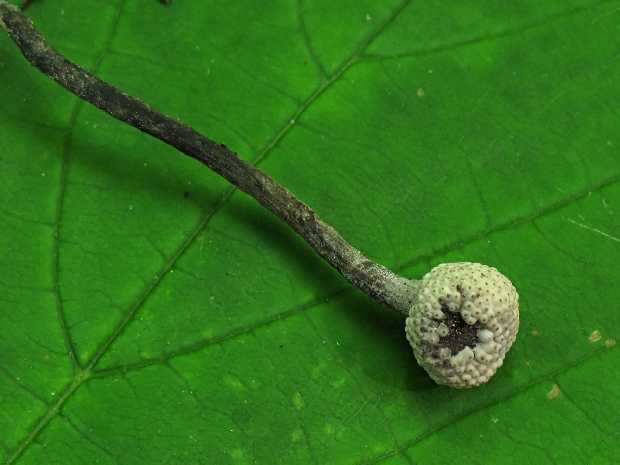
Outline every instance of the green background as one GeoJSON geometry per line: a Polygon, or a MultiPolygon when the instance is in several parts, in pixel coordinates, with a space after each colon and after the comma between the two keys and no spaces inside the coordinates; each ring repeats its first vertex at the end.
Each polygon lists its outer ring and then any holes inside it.
{"type": "Polygon", "coordinates": [[[27,11],[46,39],[71,59],[129,93],[182,120],[261,167],[306,202],[370,258],[414,279],[443,261],[479,261],[498,268],[512,280],[520,295],[521,329],[503,367],[485,386],[461,391],[435,385],[416,364],[405,337],[404,320],[353,289],[292,232],[254,202],[196,162],[85,104],[31,67],[5,35],[0,40],[0,459],[12,463],[444,463],[452,458],[464,463],[610,463],[620,450],[620,375],[618,370],[620,233],[615,216],[620,204],[620,1],[416,2],[388,0],[210,1],[107,1],[41,0],[27,11]]]}

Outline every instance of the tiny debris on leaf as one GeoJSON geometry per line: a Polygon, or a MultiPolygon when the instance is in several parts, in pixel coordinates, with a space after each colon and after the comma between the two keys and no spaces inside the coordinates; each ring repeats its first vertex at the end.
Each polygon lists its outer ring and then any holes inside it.
{"type": "Polygon", "coordinates": [[[600,332],[601,331],[596,330],[589,336],[589,340],[592,342],[596,342],[600,340],[602,336],[600,332]]]}
{"type": "Polygon", "coordinates": [[[549,399],[553,399],[557,397],[561,391],[558,385],[556,384],[554,384],[551,390],[546,396],[549,399]]]}

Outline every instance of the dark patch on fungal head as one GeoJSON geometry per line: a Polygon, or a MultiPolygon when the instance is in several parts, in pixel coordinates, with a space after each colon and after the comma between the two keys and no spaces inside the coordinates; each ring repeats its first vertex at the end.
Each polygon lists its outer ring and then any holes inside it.
{"type": "Polygon", "coordinates": [[[446,337],[441,337],[438,345],[441,348],[446,347],[450,349],[452,355],[456,355],[467,346],[473,349],[479,341],[478,338],[478,331],[484,327],[478,322],[473,325],[468,325],[463,319],[460,312],[451,312],[446,308],[442,310],[446,316],[443,320],[439,321],[444,323],[448,328],[449,331],[446,337]]]}
{"type": "Polygon", "coordinates": [[[430,352],[434,358],[439,358],[439,351],[443,348],[449,348],[452,356],[456,355],[468,345],[472,350],[478,343],[478,331],[484,328],[482,324],[477,322],[473,325],[468,325],[463,319],[460,313],[460,309],[455,312],[451,312],[446,305],[442,305],[442,311],[445,316],[445,319],[433,319],[439,324],[444,323],[448,328],[448,334],[444,337],[440,337],[438,344],[431,344],[425,341],[421,342],[426,353],[430,352]]]}

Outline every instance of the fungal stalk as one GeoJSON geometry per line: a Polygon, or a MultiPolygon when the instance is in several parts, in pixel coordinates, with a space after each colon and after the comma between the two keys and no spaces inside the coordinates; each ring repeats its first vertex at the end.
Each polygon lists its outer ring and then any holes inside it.
{"type": "Polygon", "coordinates": [[[370,260],[349,244],[313,210],[265,173],[241,158],[225,146],[213,141],[182,122],[161,113],[134,97],[128,95],[67,59],[46,42],[26,16],[15,6],[0,0],[0,24],[32,65],[71,92],[114,117],[168,144],[205,165],[256,200],[292,228],[323,258],[341,273],[349,282],[380,303],[407,316],[406,331],[418,361],[438,383],[456,387],[473,386],[486,381],[502,363],[505,353],[513,343],[518,325],[518,296],[510,281],[493,268],[465,263],[440,265],[419,281],[407,279],[370,260]]]}

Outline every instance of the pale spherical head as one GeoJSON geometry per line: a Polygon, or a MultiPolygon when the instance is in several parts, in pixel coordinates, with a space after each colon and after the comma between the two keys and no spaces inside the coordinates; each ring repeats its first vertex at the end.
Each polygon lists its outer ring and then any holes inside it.
{"type": "Polygon", "coordinates": [[[518,294],[510,281],[496,269],[482,264],[461,262],[440,264],[425,275],[419,286],[418,301],[411,308],[406,323],[406,332],[417,361],[437,383],[459,388],[476,386],[489,380],[502,364],[506,353],[515,341],[519,323],[518,294]]]}

